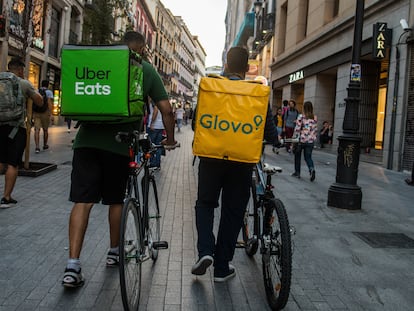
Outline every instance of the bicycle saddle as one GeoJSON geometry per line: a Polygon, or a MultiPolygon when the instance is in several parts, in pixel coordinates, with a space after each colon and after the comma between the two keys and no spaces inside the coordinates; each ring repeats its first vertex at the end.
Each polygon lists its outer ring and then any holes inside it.
{"type": "Polygon", "coordinates": [[[282,172],[282,168],[277,166],[273,166],[266,163],[264,163],[263,167],[263,171],[268,174],[280,173],[282,172]]]}

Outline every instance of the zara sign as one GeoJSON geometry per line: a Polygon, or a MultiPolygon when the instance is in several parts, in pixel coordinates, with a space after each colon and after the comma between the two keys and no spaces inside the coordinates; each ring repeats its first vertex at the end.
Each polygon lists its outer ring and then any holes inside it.
{"type": "Polygon", "coordinates": [[[387,23],[382,23],[380,22],[373,25],[373,57],[377,59],[382,59],[386,57],[386,48],[388,47],[390,39],[390,34],[389,36],[390,31],[387,27],[387,23]]]}
{"type": "Polygon", "coordinates": [[[299,71],[298,71],[289,75],[289,83],[291,83],[295,82],[304,78],[304,72],[305,71],[301,70],[299,71]]]}

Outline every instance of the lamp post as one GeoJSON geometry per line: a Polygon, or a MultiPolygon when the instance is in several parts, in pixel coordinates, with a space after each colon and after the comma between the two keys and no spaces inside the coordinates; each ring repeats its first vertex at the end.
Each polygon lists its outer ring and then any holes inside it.
{"type": "Polygon", "coordinates": [[[350,79],[347,91],[349,96],[345,99],[346,105],[344,119],[342,127],[343,131],[342,135],[338,137],[339,144],[338,149],[336,182],[331,185],[328,191],[328,201],[326,205],[339,208],[354,210],[361,209],[362,193],[361,189],[357,184],[357,179],[359,162],[361,137],[358,134],[359,126],[358,111],[360,102],[361,66],[360,61],[363,23],[364,5],[364,0],[356,0],[356,9],[354,25],[354,34],[352,52],[352,61],[350,73],[350,79]]]}
{"type": "Polygon", "coordinates": [[[262,8],[263,2],[263,1],[258,0],[260,1],[255,1],[253,5],[254,5],[255,14],[258,15],[260,12],[262,8]]]}
{"type": "Polygon", "coordinates": [[[399,45],[406,44],[409,37],[406,37],[406,42],[402,43],[401,40],[406,34],[411,33],[412,29],[408,27],[407,23],[403,18],[400,22],[403,29],[403,34],[402,32],[398,40],[395,48],[396,54],[396,64],[394,80],[394,86],[393,101],[391,119],[390,136],[388,161],[387,162],[387,169],[393,169],[394,142],[395,130],[396,123],[397,105],[398,92],[399,88],[400,64],[400,54],[399,45]]]}

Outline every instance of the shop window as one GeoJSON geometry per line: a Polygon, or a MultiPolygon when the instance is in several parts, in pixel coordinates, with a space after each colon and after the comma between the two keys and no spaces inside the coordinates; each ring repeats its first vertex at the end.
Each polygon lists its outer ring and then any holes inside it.
{"type": "Polygon", "coordinates": [[[40,86],[40,66],[32,62],[30,62],[29,67],[28,79],[36,88],[36,86],[40,86]]]}

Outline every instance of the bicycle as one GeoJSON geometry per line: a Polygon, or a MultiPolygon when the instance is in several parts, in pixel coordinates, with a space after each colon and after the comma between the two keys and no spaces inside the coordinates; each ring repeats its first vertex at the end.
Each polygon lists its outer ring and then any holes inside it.
{"type": "Polygon", "coordinates": [[[282,172],[281,167],[271,166],[264,162],[264,155],[262,151],[261,161],[255,165],[252,178],[251,197],[246,210],[242,232],[244,247],[246,254],[251,257],[255,255],[260,245],[260,252],[262,259],[262,266],[265,290],[268,303],[272,310],[279,310],[284,308],[288,300],[290,291],[292,267],[292,247],[291,234],[294,234],[294,228],[289,226],[289,222],[286,210],[282,201],[274,195],[272,181],[272,175],[282,172]]]}
{"type": "Polygon", "coordinates": [[[141,264],[151,258],[155,263],[158,257],[158,249],[168,249],[168,243],[165,241],[160,241],[160,216],[158,196],[154,173],[155,169],[149,167],[150,157],[163,145],[154,145],[147,134],[141,133],[135,131],[129,133],[119,132],[116,137],[116,141],[127,143],[130,157],[129,170],[121,219],[119,249],[120,247],[119,262],[120,283],[123,306],[125,310],[138,310],[141,290],[141,264]],[[140,187],[138,181],[138,177],[143,174],[140,187]]]}

